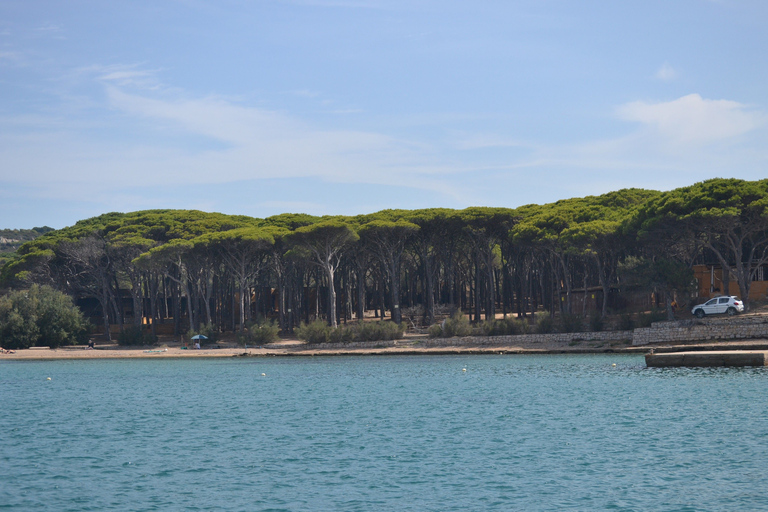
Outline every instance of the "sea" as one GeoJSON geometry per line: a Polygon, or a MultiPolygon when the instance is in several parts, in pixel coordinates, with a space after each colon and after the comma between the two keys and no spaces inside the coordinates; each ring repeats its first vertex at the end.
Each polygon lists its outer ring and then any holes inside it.
{"type": "Polygon", "coordinates": [[[380,356],[0,362],[0,509],[18,511],[516,511],[607,510],[630,511],[768,511],[768,368],[652,369],[637,355],[500,355],[380,356]]]}

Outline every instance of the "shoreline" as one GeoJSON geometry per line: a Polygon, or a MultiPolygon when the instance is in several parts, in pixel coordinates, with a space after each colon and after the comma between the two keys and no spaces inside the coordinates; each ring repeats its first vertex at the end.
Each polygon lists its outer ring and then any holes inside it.
{"type": "Polygon", "coordinates": [[[517,344],[445,346],[423,347],[408,345],[373,348],[360,348],[353,345],[335,348],[319,348],[299,342],[287,342],[256,348],[229,347],[225,348],[182,349],[178,347],[145,347],[128,348],[108,347],[89,350],[79,346],[54,349],[38,348],[26,349],[0,355],[0,361],[86,360],[91,359],[177,359],[247,357],[303,357],[334,356],[427,355],[544,355],[567,354],[629,354],[642,355],[652,352],[658,353],[682,351],[741,350],[768,350],[768,339],[747,340],[683,344],[666,344],[635,346],[612,346],[600,347],[570,346],[566,344],[540,344],[536,346],[517,344]]]}

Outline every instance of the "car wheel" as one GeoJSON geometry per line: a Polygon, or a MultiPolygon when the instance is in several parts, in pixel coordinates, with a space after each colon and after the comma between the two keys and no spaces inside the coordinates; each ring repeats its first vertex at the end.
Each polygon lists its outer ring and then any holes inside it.
{"type": "Polygon", "coordinates": [[[737,312],[735,308],[733,307],[729,307],[727,311],[728,316],[734,316],[737,312]]]}
{"type": "Polygon", "coordinates": [[[697,309],[695,313],[695,316],[698,318],[704,318],[705,314],[706,313],[702,310],[704,309],[697,309]]]}

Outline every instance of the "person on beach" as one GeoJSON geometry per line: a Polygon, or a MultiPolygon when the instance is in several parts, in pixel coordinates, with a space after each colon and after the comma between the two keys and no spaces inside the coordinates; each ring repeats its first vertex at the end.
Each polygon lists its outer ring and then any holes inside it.
{"type": "Polygon", "coordinates": [[[199,341],[196,341],[195,344],[194,348],[198,350],[201,348],[200,345],[199,341]]]}

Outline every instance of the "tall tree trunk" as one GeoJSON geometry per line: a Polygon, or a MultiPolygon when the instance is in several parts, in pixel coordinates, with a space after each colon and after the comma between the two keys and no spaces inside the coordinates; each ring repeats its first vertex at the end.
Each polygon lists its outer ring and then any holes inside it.
{"type": "Polygon", "coordinates": [[[356,268],[357,292],[357,320],[361,322],[364,318],[365,306],[365,276],[366,272],[362,265],[358,265],[356,268]]]}
{"type": "Polygon", "coordinates": [[[334,280],[334,270],[333,265],[328,262],[324,262],[323,269],[327,280],[328,292],[328,313],[327,317],[329,325],[334,328],[337,327],[336,306],[336,294],[334,280]]]}
{"type": "Polygon", "coordinates": [[[434,279],[434,274],[431,262],[429,256],[424,257],[424,285],[425,283],[424,297],[426,301],[424,323],[428,326],[433,324],[435,320],[435,303],[434,296],[435,292],[434,279]]]}

